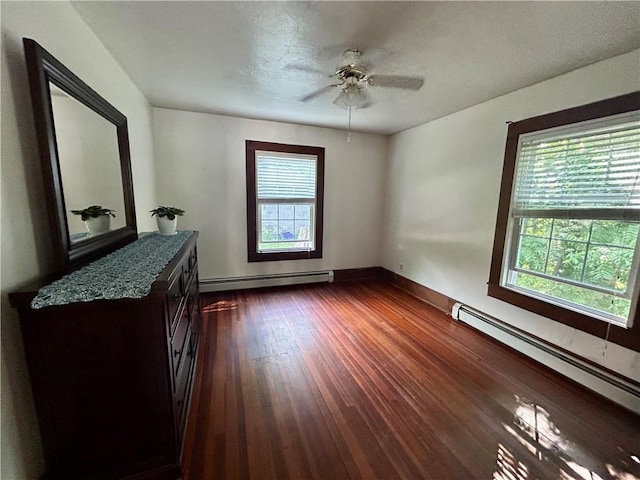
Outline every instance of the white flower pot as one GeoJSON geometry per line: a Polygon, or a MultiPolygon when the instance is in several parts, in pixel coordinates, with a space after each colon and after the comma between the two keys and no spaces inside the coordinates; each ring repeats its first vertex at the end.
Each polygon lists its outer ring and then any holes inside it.
{"type": "Polygon", "coordinates": [[[158,228],[160,235],[172,235],[176,234],[177,220],[177,216],[173,220],[169,220],[168,217],[164,217],[156,216],[158,228]]]}
{"type": "Polygon", "coordinates": [[[108,215],[102,215],[98,217],[91,217],[84,221],[89,234],[93,236],[102,234],[108,232],[110,229],[110,223],[111,217],[108,215]]]}

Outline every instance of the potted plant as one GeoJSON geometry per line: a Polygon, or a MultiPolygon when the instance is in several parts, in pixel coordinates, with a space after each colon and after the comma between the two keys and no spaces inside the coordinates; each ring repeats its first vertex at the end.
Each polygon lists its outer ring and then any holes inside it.
{"type": "Polygon", "coordinates": [[[150,211],[156,218],[159,232],[162,235],[171,235],[176,234],[177,220],[177,216],[182,216],[185,212],[184,210],[174,207],[160,206],[150,211]]]}
{"type": "Polygon", "coordinates": [[[105,208],[99,205],[94,205],[81,210],[71,210],[71,213],[81,216],[81,220],[84,221],[90,235],[98,235],[110,231],[110,218],[116,216],[113,210],[105,208]]]}

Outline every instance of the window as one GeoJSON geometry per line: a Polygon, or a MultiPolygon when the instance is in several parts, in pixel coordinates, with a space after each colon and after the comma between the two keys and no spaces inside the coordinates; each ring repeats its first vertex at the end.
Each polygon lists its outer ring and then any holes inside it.
{"type": "Polygon", "coordinates": [[[324,177],[324,148],[261,142],[246,140],[247,182],[247,204],[248,258],[250,262],[262,261],[322,258],[323,181],[324,177]]]}
{"type": "Polygon", "coordinates": [[[488,294],[596,335],[608,338],[614,332],[615,342],[640,350],[640,327],[636,318],[639,288],[640,235],[640,92],[511,124],[509,129],[488,294]]]}

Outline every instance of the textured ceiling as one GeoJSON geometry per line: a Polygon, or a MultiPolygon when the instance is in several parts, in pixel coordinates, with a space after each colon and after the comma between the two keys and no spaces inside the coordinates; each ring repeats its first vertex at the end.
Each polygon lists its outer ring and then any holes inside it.
{"type": "Polygon", "coordinates": [[[558,75],[640,47],[640,2],[177,2],[114,2],[89,1],[72,4],[153,106],[340,128],[346,128],[347,112],[331,103],[339,92],[333,88],[305,103],[301,99],[332,82],[330,76],[347,48],[358,48],[371,73],[424,76],[425,84],[417,93],[385,87],[367,87],[372,105],[353,113],[353,130],[391,134],[558,75]]]}

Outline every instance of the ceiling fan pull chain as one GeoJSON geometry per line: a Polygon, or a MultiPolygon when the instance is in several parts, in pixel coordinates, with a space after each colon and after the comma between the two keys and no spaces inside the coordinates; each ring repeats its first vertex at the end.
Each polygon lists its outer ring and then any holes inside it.
{"type": "Polygon", "coordinates": [[[352,110],[352,106],[349,106],[348,109],[348,116],[349,114],[348,122],[348,126],[347,143],[350,143],[351,141],[351,120],[352,110]]]}

